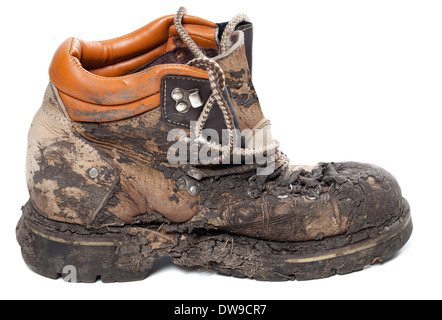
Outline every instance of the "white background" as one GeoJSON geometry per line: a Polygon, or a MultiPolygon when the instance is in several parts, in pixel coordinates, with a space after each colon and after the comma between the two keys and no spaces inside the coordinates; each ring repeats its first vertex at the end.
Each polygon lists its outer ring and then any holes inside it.
{"type": "Polygon", "coordinates": [[[0,81],[1,137],[0,194],[1,199],[0,256],[0,297],[34,299],[261,299],[380,299],[441,298],[442,175],[441,148],[442,72],[442,3],[438,1],[203,1],[88,1],[9,1],[1,3],[0,16],[0,81]],[[393,260],[353,274],[306,282],[268,283],[222,276],[205,272],[184,271],[166,262],[145,280],[133,283],[102,284],[71,284],[47,279],[30,271],[23,262],[15,238],[15,226],[20,216],[20,208],[28,199],[25,178],[25,160],[27,131],[34,115],[41,103],[48,80],[48,67],[53,54],[60,43],[70,36],[91,40],[102,40],[126,34],[161,16],[174,13],[184,3],[190,14],[223,23],[239,12],[247,13],[255,24],[254,81],[265,115],[272,120],[274,135],[295,164],[314,164],[321,161],[344,161],[351,160],[376,164],[390,171],[399,180],[404,196],[410,201],[415,228],[411,239],[393,260]]]}

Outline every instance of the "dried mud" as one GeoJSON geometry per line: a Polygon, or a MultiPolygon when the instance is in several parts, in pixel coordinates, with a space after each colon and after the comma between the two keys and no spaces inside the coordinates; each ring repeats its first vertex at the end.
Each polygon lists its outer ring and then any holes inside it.
{"type": "Polygon", "coordinates": [[[79,282],[93,282],[100,278],[105,282],[141,280],[148,276],[155,262],[162,257],[169,256],[176,265],[199,270],[212,270],[222,274],[268,281],[303,280],[327,277],[336,274],[343,274],[361,269],[366,265],[384,261],[403,246],[410,236],[412,227],[408,206],[404,203],[403,210],[395,222],[389,222],[383,226],[360,231],[352,235],[342,235],[320,240],[315,240],[295,243],[267,241],[202,229],[189,226],[187,231],[182,230],[182,225],[170,223],[154,224],[144,221],[122,227],[108,227],[94,230],[44,219],[28,203],[23,209],[23,216],[17,227],[17,235],[25,260],[33,270],[50,278],[57,278],[63,275],[64,266],[75,266],[79,282]],[[333,254],[326,259],[320,256],[333,254]]]}

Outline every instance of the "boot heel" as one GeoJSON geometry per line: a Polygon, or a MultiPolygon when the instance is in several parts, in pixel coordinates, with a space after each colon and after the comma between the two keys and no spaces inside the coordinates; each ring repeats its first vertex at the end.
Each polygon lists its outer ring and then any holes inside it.
{"type": "Polygon", "coordinates": [[[76,234],[72,232],[50,229],[41,225],[35,221],[37,214],[32,214],[32,206],[29,202],[23,209],[23,214],[16,228],[17,239],[22,249],[22,255],[27,265],[35,272],[49,278],[56,279],[61,277],[68,282],[79,282],[92,283],[99,279],[105,282],[122,282],[143,280],[147,277],[156,259],[160,257],[160,251],[151,250],[152,247],[160,247],[149,242],[149,237],[141,235],[132,228],[119,234],[110,233],[104,234],[76,234]]]}

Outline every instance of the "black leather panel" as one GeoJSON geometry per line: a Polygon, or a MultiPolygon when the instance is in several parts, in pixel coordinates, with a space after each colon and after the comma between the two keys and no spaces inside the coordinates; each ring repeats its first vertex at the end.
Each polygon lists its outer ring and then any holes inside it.
{"type": "MultiPolygon", "coordinates": [[[[210,84],[208,80],[181,76],[167,76],[162,79],[161,102],[162,116],[164,121],[173,127],[182,128],[190,128],[191,121],[197,121],[202,111],[205,104],[209,98],[212,92],[210,84]],[[187,113],[181,113],[176,110],[176,102],[172,97],[172,91],[177,88],[179,88],[187,90],[198,89],[200,97],[203,103],[202,107],[196,108],[191,107],[187,113]]],[[[204,129],[210,128],[216,130],[219,136],[222,137],[222,130],[227,129],[222,112],[217,103],[215,103],[206,122],[204,129]]],[[[230,99],[227,89],[225,89],[223,93],[225,99],[228,104],[234,120],[235,127],[240,128],[238,119],[230,99]]]]}

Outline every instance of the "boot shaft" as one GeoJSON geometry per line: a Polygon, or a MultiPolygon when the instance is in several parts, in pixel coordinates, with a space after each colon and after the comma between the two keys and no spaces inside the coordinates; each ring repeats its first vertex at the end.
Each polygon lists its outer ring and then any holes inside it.
{"type": "MultiPolygon", "coordinates": [[[[49,72],[51,81],[46,92],[42,106],[35,117],[29,133],[27,172],[28,186],[35,208],[55,220],[89,226],[100,226],[104,223],[119,224],[130,223],[136,216],[160,214],[175,222],[187,221],[199,211],[199,182],[191,179],[185,190],[177,190],[176,182],[186,170],[178,168],[169,169],[167,155],[174,142],[167,138],[171,129],[182,129],[187,137],[190,133],[190,123],[199,119],[202,108],[190,108],[185,114],[176,110],[178,101],[172,98],[172,90],[179,88],[187,92],[197,90],[201,104],[206,103],[211,93],[208,72],[185,64],[195,57],[181,40],[173,23],[173,15],[158,19],[133,33],[113,40],[93,42],[72,38],[65,41],[55,53],[49,72]],[[175,194],[174,201],[170,201],[171,193],[175,194]]],[[[247,22],[238,26],[233,45],[229,52],[219,56],[221,36],[226,24],[216,24],[196,17],[186,16],[183,20],[183,26],[195,42],[207,56],[216,56],[226,75],[227,88],[224,94],[234,118],[235,128],[260,129],[270,125],[263,117],[251,80],[249,65],[251,61],[252,25],[247,22]]],[[[216,104],[207,120],[207,126],[221,134],[225,126],[220,120],[222,115],[216,104]]],[[[251,140],[253,133],[246,137],[247,142],[251,140]]]]}

